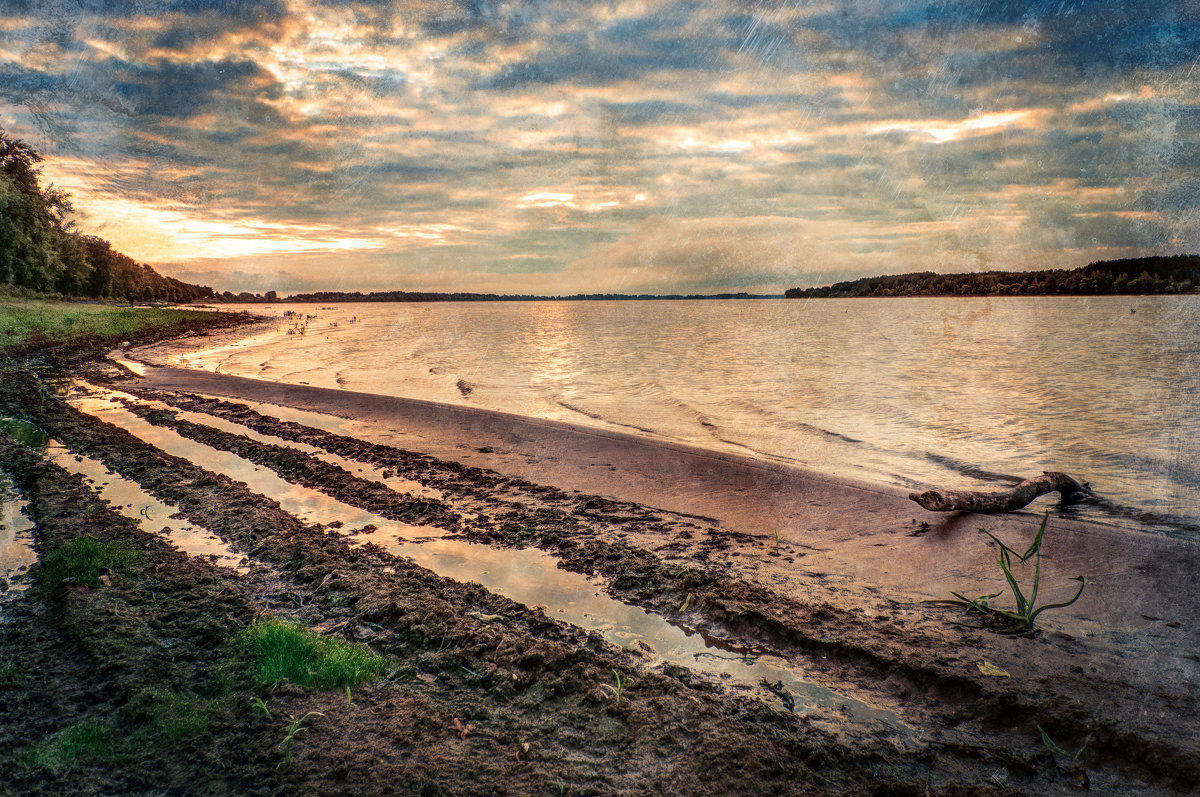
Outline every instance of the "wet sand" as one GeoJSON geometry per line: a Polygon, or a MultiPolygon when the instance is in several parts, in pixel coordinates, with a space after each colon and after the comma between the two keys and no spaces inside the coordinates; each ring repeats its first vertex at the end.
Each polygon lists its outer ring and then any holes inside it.
{"type": "Polygon", "coordinates": [[[1198,639],[1189,582],[1198,562],[1194,543],[1051,514],[1039,602],[1069,597],[1076,572],[1094,579],[1078,604],[1041,615],[1034,635],[1005,636],[929,598],[1002,591],[994,549],[976,527],[983,524],[1019,548],[1033,536],[1041,510],[995,517],[926,514],[900,492],[794,468],[599,430],[465,408],[161,367],[136,378],[108,361],[76,364],[75,397],[50,401],[38,374],[18,368],[0,380],[0,412],[34,422],[63,448],[48,458],[0,434],[0,458],[25,500],[39,559],[76,536],[99,536],[143,551],[141,563],[92,586],[65,580],[43,597],[9,604],[0,672],[0,770],[86,722],[109,728],[120,766],[86,756],[65,767],[18,767],[12,783],[21,794],[172,793],[197,783],[196,793],[663,794],[999,795],[1058,794],[1090,784],[1093,794],[1181,794],[1200,778],[1198,639]],[[595,597],[655,615],[706,647],[682,666],[656,660],[652,645],[624,644],[562,621],[558,612],[428,567],[362,529],[304,510],[329,498],[352,510],[417,524],[454,545],[486,546],[492,561],[547,555],[551,566],[594,585],[595,597]],[[253,691],[230,670],[229,639],[264,615],[290,618],[329,636],[369,644],[393,664],[391,675],[344,694],[283,684],[253,691]],[[773,662],[844,701],[806,707],[784,683],[737,684],[703,662],[730,658],[773,662]],[[207,531],[250,568],[233,569],[176,548],[156,518],[174,506],[179,521],[207,531]],[[182,744],[124,744],[167,727],[143,709],[184,699],[209,721],[182,744]],[[280,739],[291,718],[320,711],[292,766],[279,764],[280,739]],[[106,504],[104,490],[77,477],[91,464],[109,470],[136,498],[106,504]],[[416,492],[370,480],[369,472],[421,488],[416,492]],[[271,716],[249,710],[252,694],[270,704],[271,716]]]}
{"type": "MultiPolygon", "coordinates": [[[[870,588],[931,600],[981,585],[1002,588],[993,548],[977,530],[980,525],[1019,548],[1033,538],[1044,510],[1055,506],[1048,496],[1020,512],[992,516],[927,512],[908,499],[906,491],[823,475],[813,471],[594,428],[423,401],[251,379],[170,367],[147,367],[146,386],[267,403],[328,414],[356,421],[356,436],[571,491],[599,494],[675,512],[714,519],[727,529],[773,540],[774,534],[806,551],[805,565],[870,588]]],[[[1050,601],[1072,594],[1070,577],[1082,574],[1094,582],[1077,604],[1045,617],[1047,624],[1078,622],[1126,630],[1158,629],[1165,623],[1178,623],[1196,640],[1200,603],[1191,599],[1194,574],[1200,571],[1200,544],[1121,526],[1079,522],[1052,510],[1044,547],[1043,594],[1050,601]]]]}
{"type": "MultiPolygon", "coordinates": [[[[170,392],[189,392],[293,408],[348,418],[355,437],[489,470],[539,484],[703,518],[731,532],[707,563],[740,583],[765,586],[784,601],[817,602],[838,611],[826,632],[872,649],[880,643],[875,630],[850,630],[844,619],[854,613],[876,616],[886,636],[891,621],[905,628],[889,656],[910,661],[931,648],[973,663],[992,662],[1014,675],[1000,688],[1011,696],[1034,689],[1032,716],[1069,701],[1081,727],[1091,727],[1083,716],[1093,711],[1143,727],[1118,738],[1135,750],[1149,737],[1186,738],[1200,694],[1200,603],[1194,600],[1193,581],[1200,568],[1200,544],[1151,532],[1074,520],[1047,496],[1022,512],[991,516],[924,511],[897,489],[826,476],[817,472],[608,431],[469,408],[163,367],[149,369],[143,383],[170,392]],[[1020,550],[1033,538],[1046,508],[1051,510],[1043,554],[1039,603],[1067,600],[1074,592],[1073,576],[1085,575],[1091,583],[1076,604],[1040,615],[1036,641],[994,634],[946,636],[944,626],[977,627],[957,611],[925,603],[957,591],[969,596],[1003,592],[996,605],[1011,603],[989,540],[977,531],[982,525],[1020,550]],[[763,555],[778,531],[785,556],[763,555]]],[[[631,532],[621,541],[662,552],[661,540],[631,532]]],[[[670,609],[643,595],[642,602],[659,610],[670,609]]],[[[1030,573],[1019,575],[1028,590],[1030,573]]]]}

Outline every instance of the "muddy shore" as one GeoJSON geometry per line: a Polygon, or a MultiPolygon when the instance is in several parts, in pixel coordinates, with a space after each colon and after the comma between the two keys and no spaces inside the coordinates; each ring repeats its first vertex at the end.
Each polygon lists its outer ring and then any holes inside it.
{"type": "Polygon", "coordinates": [[[31,420],[69,455],[99,461],[247,559],[241,571],[183,554],[132,508],[105,503],[92,484],[38,450],[0,434],[0,462],[23,496],[40,559],[78,535],[116,541],[142,552],[138,563],[97,586],[65,582],[32,589],[3,605],[0,674],[0,794],[1059,794],[1079,788],[1110,794],[1183,794],[1200,779],[1200,746],[1193,732],[1200,686],[1196,605],[1187,588],[1200,560],[1195,543],[1052,515],[1043,574],[1048,600],[1058,599],[1067,576],[1084,573],[1094,581],[1077,605],[1043,614],[1032,637],[1000,636],[955,609],[923,602],[955,590],[997,592],[998,569],[979,524],[1014,542],[1031,538],[1039,515],[938,518],[892,491],[728,456],[501,414],[160,368],[140,378],[99,359],[69,366],[85,383],[53,394],[38,373],[14,365],[0,383],[0,414],[31,420]],[[272,496],[147,441],[154,429],[232,456],[344,505],[496,550],[540,549],[611,596],[715,641],[723,654],[768,658],[888,720],[865,722],[834,706],[804,705],[780,685],[751,690],[696,665],[682,666],[555,619],[555,611],[434,573],[367,534],[300,518],[272,496]],[[267,615],[291,619],[385,655],[389,672],[353,691],[312,691],[289,684],[255,689],[231,674],[230,638],[267,615]],[[88,721],[108,729],[108,749],[40,765],[36,753],[88,721]],[[178,736],[145,707],[191,701],[206,720],[178,736]],[[76,400],[90,389],[130,420],[114,426],[76,400]],[[289,764],[279,746],[292,720],[314,710],[289,764]],[[287,420],[265,403],[336,416],[330,425],[287,420]],[[419,484],[437,497],[399,490],[363,475],[371,469],[419,484]]]}

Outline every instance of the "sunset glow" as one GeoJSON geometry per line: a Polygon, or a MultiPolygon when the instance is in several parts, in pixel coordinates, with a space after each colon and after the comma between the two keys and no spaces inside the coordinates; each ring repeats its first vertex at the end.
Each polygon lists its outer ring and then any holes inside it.
{"type": "Polygon", "coordinates": [[[1025,9],[994,3],[928,4],[917,0],[815,5],[644,2],[511,4],[423,2],[349,5],[291,0],[260,3],[174,2],[115,11],[68,3],[55,13],[13,10],[0,28],[1,126],[47,153],[46,175],[73,194],[80,226],[169,275],[233,290],[383,289],[524,291],[765,292],[882,272],[1073,267],[1094,259],[1200,249],[1200,185],[1196,179],[1200,20],[1183,3],[1136,9],[1114,1],[1025,9]]]}

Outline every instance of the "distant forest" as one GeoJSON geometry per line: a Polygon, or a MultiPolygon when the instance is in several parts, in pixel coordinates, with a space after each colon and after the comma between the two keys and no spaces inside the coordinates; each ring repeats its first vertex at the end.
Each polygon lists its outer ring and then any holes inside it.
{"type": "Polygon", "coordinates": [[[26,144],[0,131],[0,287],[29,294],[124,301],[187,302],[214,298],[214,292],[211,288],[185,283],[159,274],[152,269],[113,249],[107,240],[77,231],[69,219],[71,208],[69,195],[51,186],[40,186],[42,155],[26,144]]]}
{"type": "Polygon", "coordinates": [[[1176,255],[1100,261],[1072,270],[1059,269],[1023,272],[998,271],[944,274],[925,272],[867,278],[807,289],[793,288],[786,291],[786,298],[819,298],[961,296],[1128,295],[1193,293],[1200,289],[1200,255],[1176,255]]]}
{"type": "Polygon", "coordinates": [[[292,295],[284,299],[277,299],[275,292],[269,292],[265,295],[253,295],[245,293],[229,298],[229,293],[218,297],[224,301],[249,302],[276,301],[309,303],[314,302],[477,302],[500,301],[589,301],[642,300],[753,299],[781,298],[778,295],[761,295],[745,293],[729,293],[705,295],[595,294],[578,294],[566,296],[512,295],[477,293],[455,293],[388,291],[366,293],[322,291],[292,295]]]}

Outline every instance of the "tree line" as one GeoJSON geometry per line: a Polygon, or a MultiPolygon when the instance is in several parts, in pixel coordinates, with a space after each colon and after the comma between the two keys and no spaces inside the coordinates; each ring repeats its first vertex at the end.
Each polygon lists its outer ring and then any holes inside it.
{"type": "Polygon", "coordinates": [[[873,277],[805,289],[793,288],[786,291],[786,298],[831,298],[925,296],[999,296],[1180,294],[1197,292],[1200,288],[1200,255],[1174,255],[1098,261],[1072,270],[1059,269],[1021,272],[996,271],[946,274],[923,272],[873,277]]]}
{"type": "Polygon", "coordinates": [[[72,208],[68,194],[52,186],[41,186],[41,154],[19,139],[12,138],[0,129],[0,288],[7,287],[24,293],[67,297],[133,301],[186,302],[213,298],[212,288],[186,283],[167,277],[115,250],[107,240],[78,231],[70,219],[72,208]]]}
{"type": "Polygon", "coordinates": [[[265,294],[243,292],[237,295],[227,291],[214,297],[214,301],[241,303],[288,302],[303,303],[332,302],[448,302],[583,301],[635,301],[733,299],[774,299],[781,298],[779,294],[771,295],[751,294],[745,292],[733,293],[683,295],[679,294],[578,294],[562,296],[550,295],[424,292],[402,291],[349,292],[339,291],[322,291],[294,294],[280,299],[275,291],[269,291],[265,294]]]}

